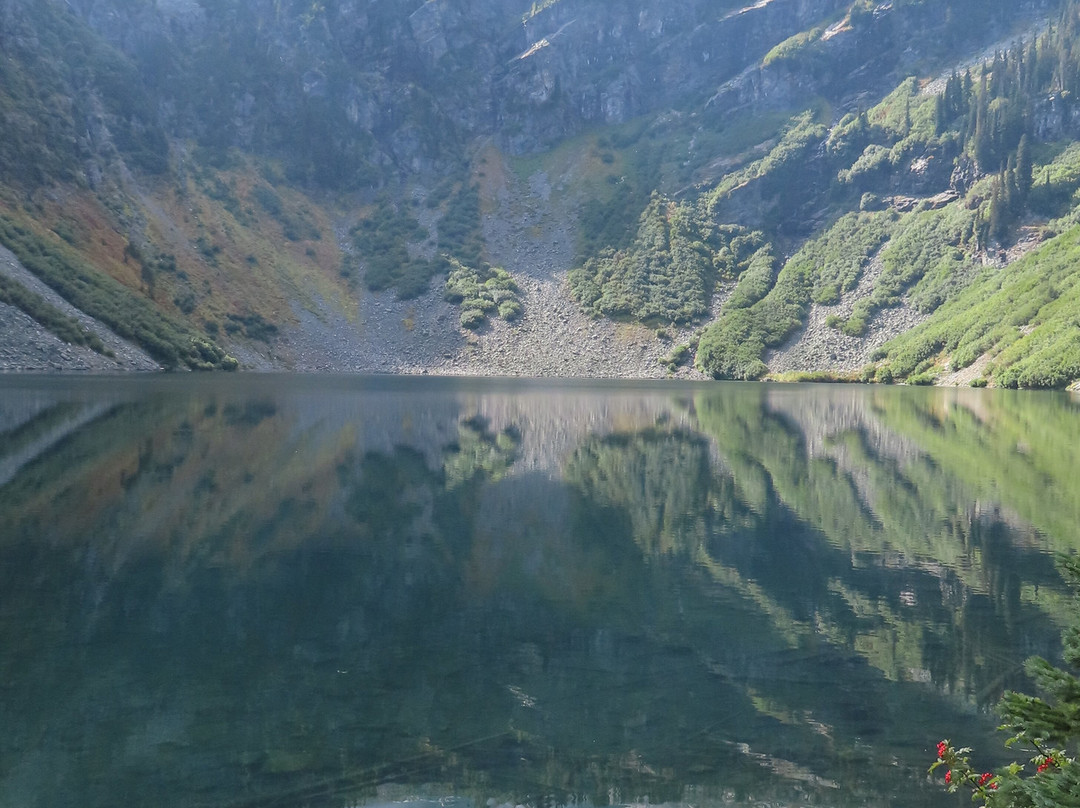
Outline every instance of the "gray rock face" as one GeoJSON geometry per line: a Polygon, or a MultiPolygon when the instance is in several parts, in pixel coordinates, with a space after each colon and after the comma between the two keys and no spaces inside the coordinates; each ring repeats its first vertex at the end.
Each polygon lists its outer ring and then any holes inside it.
{"type": "MultiPolygon", "coordinates": [[[[161,123],[172,135],[218,148],[236,147],[295,158],[297,175],[326,186],[369,187],[386,179],[386,170],[447,172],[460,163],[466,143],[495,136],[500,147],[516,154],[540,150],[591,127],[619,123],[673,109],[701,108],[710,96],[709,110],[722,117],[744,106],[786,108],[816,94],[854,106],[860,99],[844,97],[850,86],[890,80],[920,58],[921,48],[950,12],[932,3],[897,11],[885,3],[854,27],[843,24],[851,0],[381,0],[324,0],[318,3],[283,3],[272,0],[159,0],[135,4],[122,0],[70,0],[69,7],[137,63],[158,103],[161,123]],[[774,65],[761,69],[761,59],[778,44],[802,31],[827,31],[820,44],[826,53],[817,67],[774,65]]],[[[1048,129],[1060,128],[1062,112],[1055,107],[1044,116],[1048,129]]],[[[1043,7],[1051,0],[1030,0],[1017,6],[1043,7]]],[[[32,0],[7,0],[14,7],[32,0]]]]}
{"type": "Polygon", "coordinates": [[[195,137],[216,146],[264,150],[308,149],[355,181],[359,163],[437,170],[453,162],[457,145],[474,137],[498,136],[503,147],[515,152],[535,150],[594,125],[617,123],[700,98],[736,75],[779,42],[822,17],[846,8],[847,0],[770,0],[751,4],[708,0],[632,0],[613,4],[604,0],[426,0],[384,0],[376,4],[351,0],[330,0],[316,4],[285,4],[264,0],[212,3],[205,0],[160,0],[135,6],[121,0],[72,0],[69,6],[106,39],[126,52],[147,76],[167,130],[180,137],[195,137]]]}
{"type": "Polygon", "coordinates": [[[707,94],[765,55],[772,46],[846,4],[832,0],[780,0],[744,5],[699,2],[663,3],[652,0],[614,4],[588,0],[566,0],[547,6],[523,21],[526,47],[511,60],[500,83],[499,120],[523,120],[525,124],[502,138],[511,151],[530,151],[590,125],[621,123],[637,116],[684,105],[707,94]]]}

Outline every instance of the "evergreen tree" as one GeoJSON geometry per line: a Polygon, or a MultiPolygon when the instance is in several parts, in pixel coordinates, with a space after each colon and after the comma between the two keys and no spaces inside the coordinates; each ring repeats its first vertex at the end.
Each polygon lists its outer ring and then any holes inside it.
{"type": "Polygon", "coordinates": [[[981,87],[974,104],[975,108],[974,113],[973,155],[981,170],[985,171],[993,162],[994,151],[988,104],[987,84],[984,73],[981,87]]]}
{"type": "Polygon", "coordinates": [[[1021,137],[1017,148],[1016,165],[1016,172],[1017,184],[1021,201],[1025,201],[1032,186],[1033,178],[1033,166],[1028,136],[1025,132],[1021,137]]]}
{"type": "Polygon", "coordinates": [[[1002,179],[999,175],[998,181],[994,185],[990,206],[989,221],[989,236],[996,240],[1003,241],[1007,232],[1007,214],[1005,210],[1005,202],[1002,187],[1002,179]]]}

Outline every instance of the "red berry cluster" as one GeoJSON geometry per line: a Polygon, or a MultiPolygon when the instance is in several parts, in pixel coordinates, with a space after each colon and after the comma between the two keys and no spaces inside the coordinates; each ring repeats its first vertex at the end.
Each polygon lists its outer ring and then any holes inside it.
{"type": "MultiPolygon", "coordinates": [[[[981,775],[978,781],[978,786],[984,786],[994,775],[990,772],[986,772],[981,775]]],[[[997,789],[998,785],[996,782],[990,784],[989,789],[997,789]]]]}
{"type": "Polygon", "coordinates": [[[965,749],[954,750],[946,739],[937,744],[938,761],[931,770],[942,765],[950,766],[945,775],[944,782],[949,786],[951,791],[965,784],[974,789],[981,790],[984,798],[987,790],[996,790],[999,785],[992,772],[985,772],[980,775],[971,770],[968,758],[963,754],[971,750],[965,749]]]}

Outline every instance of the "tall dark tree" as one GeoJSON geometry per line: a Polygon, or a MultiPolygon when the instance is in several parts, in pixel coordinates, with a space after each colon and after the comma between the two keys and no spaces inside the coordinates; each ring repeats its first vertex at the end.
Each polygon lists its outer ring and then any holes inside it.
{"type": "Polygon", "coordinates": [[[1021,200],[1026,200],[1033,181],[1033,165],[1028,135],[1026,133],[1021,136],[1017,149],[1016,162],[1016,178],[1021,200]]]}

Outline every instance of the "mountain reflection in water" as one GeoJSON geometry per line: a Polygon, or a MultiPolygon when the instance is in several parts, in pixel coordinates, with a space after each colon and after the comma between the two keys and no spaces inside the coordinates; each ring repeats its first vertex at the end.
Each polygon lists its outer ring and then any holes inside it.
{"type": "Polygon", "coordinates": [[[991,707],[1006,687],[1026,687],[1020,663],[1033,652],[1055,657],[1065,594],[1051,557],[1080,547],[1080,500],[1075,494],[1080,408],[1068,395],[819,386],[582,384],[242,376],[132,379],[5,378],[0,407],[0,806],[241,806],[658,804],[711,805],[941,806],[954,804],[924,775],[941,736],[976,743],[987,766],[1003,754],[991,707]]]}

